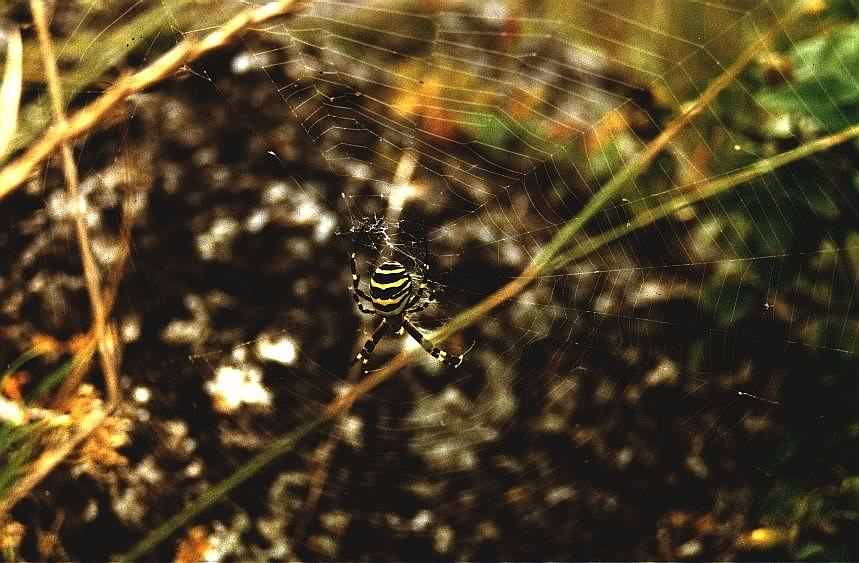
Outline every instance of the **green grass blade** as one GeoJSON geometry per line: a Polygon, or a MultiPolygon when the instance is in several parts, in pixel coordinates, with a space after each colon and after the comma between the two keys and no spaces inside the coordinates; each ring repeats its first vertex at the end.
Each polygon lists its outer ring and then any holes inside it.
{"type": "Polygon", "coordinates": [[[18,426],[14,426],[6,424],[0,424],[0,456],[4,460],[0,466],[0,500],[4,497],[6,493],[20,477],[35,457],[39,446],[39,439],[45,424],[40,422],[18,426]]]}
{"type": "Polygon", "coordinates": [[[46,377],[41,379],[37,386],[27,397],[28,402],[36,401],[41,399],[62,383],[76,364],[75,358],[71,358],[64,363],[46,377]]]}
{"type": "Polygon", "coordinates": [[[599,250],[607,244],[669,216],[682,208],[716,196],[759,177],[773,172],[786,165],[825,150],[859,136],[859,125],[854,125],[835,134],[824,137],[772,157],[760,160],[734,173],[680,191],[679,195],[660,205],[639,213],[631,220],[623,225],[587,239],[583,243],[560,254],[547,266],[547,271],[554,271],[599,250]]]}
{"type": "Polygon", "coordinates": [[[301,439],[329,420],[329,416],[321,415],[315,419],[305,423],[277,440],[269,447],[257,455],[230,476],[213,487],[193,502],[184,510],[171,518],[151,532],[128,552],[118,559],[122,562],[129,562],[140,558],[167,538],[194,517],[221,500],[233,489],[251,477],[264,467],[279,457],[291,451],[301,439]]]}
{"type": "Polygon", "coordinates": [[[797,2],[778,25],[773,26],[768,33],[746,48],[728,68],[709,84],[698,98],[666,126],[664,130],[597,191],[575,218],[564,225],[533,259],[532,265],[542,272],[563,251],[568,247],[575,237],[600,210],[617,198],[621,191],[642,174],[656,158],[692,121],[699,114],[726,88],[735,81],[740,74],[778,34],[802,12],[802,2],[797,2]]]}
{"type": "Polygon", "coordinates": [[[25,364],[29,361],[43,354],[43,352],[33,348],[23,353],[10,364],[0,375],[4,376],[15,373],[17,371],[25,364]]]}

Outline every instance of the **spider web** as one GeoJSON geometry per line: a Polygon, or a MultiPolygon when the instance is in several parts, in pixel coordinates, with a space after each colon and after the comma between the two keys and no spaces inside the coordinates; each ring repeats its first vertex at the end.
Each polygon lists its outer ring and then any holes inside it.
{"type": "MultiPolygon", "coordinates": [[[[415,321],[427,334],[517,277],[559,230],[717,76],[786,14],[788,2],[687,2],[341,2],[316,0],[295,20],[258,29],[230,52],[199,62],[152,94],[166,106],[137,99],[124,128],[164,120],[157,139],[133,134],[111,165],[91,164],[92,196],[112,193],[111,172],[145,169],[127,157],[145,155],[147,193],[119,311],[126,340],[127,389],[142,411],[176,413],[151,426],[224,455],[220,457],[168,447],[193,481],[210,483],[233,470],[255,449],[314,414],[355,381],[346,366],[378,321],[358,318],[348,292],[348,255],[355,244],[364,285],[374,266],[389,258],[428,266],[437,301],[415,321]]],[[[820,465],[856,472],[844,453],[851,438],[827,435],[844,428],[856,365],[855,244],[845,228],[857,217],[850,170],[834,168],[829,154],[805,159],[788,173],[763,174],[724,196],[703,201],[539,277],[530,287],[442,345],[453,354],[471,350],[459,370],[447,370],[427,354],[367,396],[325,436],[279,467],[262,506],[256,489],[236,492],[233,506],[205,519],[236,557],[347,557],[389,555],[467,559],[579,557],[737,557],[736,538],[754,526],[768,490],[787,479],[811,490],[836,478],[815,472],[820,465]]],[[[820,120],[779,112],[759,96],[770,68],[763,52],[755,62],[572,242],[574,247],[698,187],[821,134],[820,120]]],[[[371,371],[414,341],[388,337],[375,349],[371,371]]],[[[145,529],[155,516],[130,512],[122,521],[145,529]]],[[[776,47],[787,52],[805,39],[787,31],[776,47]]],[[[847,127],[856,119],[833,102],[834,120],[847,127]]],[[[140,484],[127,486],[126,503],[142,502],[140,484]]],[[[774,67],[785,90],[794,88],[787,69],[774,67]]],[[[840,94],[821,79],[816,86],[832,101],[840,94]]],[[[846,58],[840,69],[855,82],[857,73],[846,58]]],[[[136,468],[155,462],[142,450],[136,468]]],[[[105,149],[83,147],[79,160],[105,149]]],[[[179,35],[200,32],[177,22],[179,35]]]]}

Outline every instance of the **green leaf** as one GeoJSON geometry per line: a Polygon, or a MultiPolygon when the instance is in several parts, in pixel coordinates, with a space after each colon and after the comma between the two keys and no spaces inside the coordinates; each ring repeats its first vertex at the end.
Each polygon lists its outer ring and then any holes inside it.
{"type": "Polygon", "coordinates": [[[498,147],[503,147],[511,137],[515,134],[511,126],[494,113],[486,112],[480,112],[476,117],[470,120],[473,132],[477,140],[487,145],[498,147]]]}
{"type": "Polygon", "coordinates": [[[857,4],[856,0],[829,0],[827,10],[828,14],[834,17],[848,19],[859,17],[859,4],[857,4]]]}
{"type": "Polygon", "coordinates": [[[812,117],[822,126],[830,131],[842,128],[856,122],[859,117],[859,63],[859,24],[851,24],[834,30],[828,35],[809,39],[797,44],[788,54],[794,62],[794,81],[775,89],[763,91],[756,98],[757,102],[768,111],[787,113],[799,113],[812,117]]]}
{"type": "Polygon", "coordinates": [[[18,426],[13,426],[0,422],[0,457],[3,461],[0,465],[0,497],[4,496],[5,492],[19,479],[29,463],[35,458],[39,448],[40,435],[44,427],[44,423],[39,422],[18,426]]]}

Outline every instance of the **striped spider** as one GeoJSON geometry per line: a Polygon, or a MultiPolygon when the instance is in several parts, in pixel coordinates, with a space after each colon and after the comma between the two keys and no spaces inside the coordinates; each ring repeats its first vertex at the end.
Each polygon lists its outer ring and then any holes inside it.
{"type": "Polygon", "coordinates": [[[453,356],[435,346],[407,319],[406,315],[422,311],[432,302],[433,291],[427,288],[425,270],[419,274],[410,273],[401,263],[394,261],[387,261],[378,266],[369,278],[370,293],[369,297],[360,287],[360,279],[356,259],[356,254],[353,250],[351,257],[352,285],[350,289],[355,302],[360,312],[369,315],[377,315],[382,317],[382,321],[353,360],[352,365],[361,361],[365,367],[377,343],[389,332],[400,335],[405,331],[431,355],[449,367],[456,368],[462,363],[464,354],[453,356]],[[361,300],[368,302],[372,306],[368,307],[361,300]]]}

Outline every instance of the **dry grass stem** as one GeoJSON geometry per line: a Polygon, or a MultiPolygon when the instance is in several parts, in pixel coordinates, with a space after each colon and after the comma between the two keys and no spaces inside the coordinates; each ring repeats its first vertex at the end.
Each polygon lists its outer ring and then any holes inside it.
{"type": "Polygon", "coordinates": [[[107,114],[131,95],[138,93],[170,76],[183,66],[214,50],[229,44],[237,37],[251,28],[279,16],[287,15],[297,10],[301,4],[295,0],[278,0],[259,7],[246,9],[229,20],[221,27],[198,40],[185,39],[152,63],[138,72],[122,76],[97,99],[68,118],[66,122],[52,127],[21,156],[8,164],[0,172],[0,200],[24,182],[35,172],[37,167],[64,143],[75,139],[98,126],[107,114]]]}
{"type": "MultiPolygon", "coordinates": [[[[99,405],[77,422],[77,431],[68,439],[48,449],[33,463],[24,477],[18,481],[0,502],[0,517],[23,498],[79,444],[100,426],[116,403],[118,390],[115,356],[104,337],[106,321],[105,310],[98,271],[90,246],[82,211],[78,209],[75,215],[76,232],[94,319],[90,343],[81,350],[75,358],[78,381],[88,366],[97,346],[106,380],[109,400],[106,409],[99,405]]],[[[60,127],[67,126],[55,56],[49,33],[47,17],[43,0],[29,0],[36,28],[55,119],[60,127]]],[[[79,201],[78,176],[71,148],[67,140],[61,143],[64,175],[70,198],[74,205],[79,201]]]]}
{"type": "MultiPolygon", "coordinates": [[[[114,405],[116,401],[117,379],[116,367],[102,341],[105,330],[106,317],[102,299],[100,274],[92,252],[84,217],[85,207],[78,188],[79,184],[78,174],[71,146],[67,140],[61,143],[61,151],[64,175],[70,202],[74,209],[75,229],[93,316],[93,330],[94,340],[99,350],[102,370],[106,379],[110,405],[114,405]]],[[[63,127],[67,125],[60,81],[55,56],[48,26],[48,19],[43,0],[30,0],[30,6],[35,24],[54,117],[58,126],[63,127]]]]}
{"type": "MultiPolygon", "coordinates": [[[[102,291],[102,300],[105,317],[109,317],[112,310],[130,252],[130,240],[135,216],[129,211],[132,207],[131,200],[134,191],[128,190],[125,195],[123,206],[122,224],[120,229],[119,254],[108,277],[107,287],[102,291]]],[[[58,407],[64,403],[75,391],[88,369],[92,354],[94,353],[95,329],[89,331],[85,345],[77,356],[78,361],[73,369],[63,382],[56,395],[54,405],[58,407]]],[[[118,341],[111,332],[108,339],[105,335],[101,338],[102,346],[101,353],[110,356],[112,365],[119,366],[119,361],[116,355],[116,348],[114,344],[118,341]]],[[[108,403],[111,411],[118,401],[118,378],[107,376],[106,381],[108,403]]]]}

